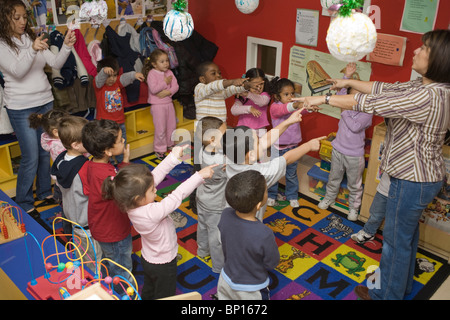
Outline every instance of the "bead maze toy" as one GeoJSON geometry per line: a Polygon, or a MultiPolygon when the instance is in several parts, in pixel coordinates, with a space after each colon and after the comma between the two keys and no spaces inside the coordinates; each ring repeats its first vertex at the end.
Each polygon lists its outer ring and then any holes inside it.
{"type": "Polygon", "coordinates": [[[124,267],[109,259],[105,258],[98,260],[92,240],[84,228],[72,221],[61,217],[56,217],[53,222],[53,233],[44,239],[40,245],[33,233],[27,232],[24,234],[25,246],[28,258],[32,279],[27,285],[27,291],[37,300],[63,300],[69,298],[83,290],[88,288],[93,285],[100,285],[114,300],[141,300],[140,296],[138,292],[138,284],[132,273],[124,267]],[[33,239],[42,254],[42,266],[44,270],[44,274],[36,278],[33,273],[27,241],[27,237],[33,239]],[[81,246],[82,238],[73,231],[72,234],[61,234],[59,235],[55,233],[55,221],[59,219],[66,221],[73,225],[73,229],[77,228],[81,229],[86,238],[86,249],[81,246]],[[109,264],[114,264],[129,273],[131,279],[133,279],[134,285],[129,281],[120,275],[110,275],[107,266],[109,264]],[[57,237],[71,237],[72,240],[65,243],[64,251],[58,250],[57,237]],[[45,242],[52,239],[54,242],[54,253],[46,254],[43,249],[45,242]],[[90,245],[93,250],[94,254],[93,260],[88,253],[90,245]],[[117,293],[120,288],[123,294],[117,293]]]}
{"type": "Polygon", "coordinates": [[[26,231],[25,225],[23,222],[23,218],[21,209],[15,206],[11,206],[8,202],[0,201],[0,244],[1,244],[23,237],[26,231]]]}

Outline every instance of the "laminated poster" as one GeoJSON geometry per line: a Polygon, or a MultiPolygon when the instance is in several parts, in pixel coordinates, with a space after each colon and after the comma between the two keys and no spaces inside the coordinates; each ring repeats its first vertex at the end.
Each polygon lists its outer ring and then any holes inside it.
{"type": "Polygon", "coordinates": [[[405,0],[404,10],[400,27],[400,31],[410,32],[415,33],[423,34],[434,29],[435,22],[439,5],[439,0],[405,0]]]}
{"type": "Polygon", "coordinates": [[[377,40],[375,48],[371,53],[367,55],[366,60],[369,61],[376,62],[389,65],[399,66],[403,66],[404,59],[406,47],[406,38],[404,37],[386,34],[378,33],[377,36],[377,40]]]}

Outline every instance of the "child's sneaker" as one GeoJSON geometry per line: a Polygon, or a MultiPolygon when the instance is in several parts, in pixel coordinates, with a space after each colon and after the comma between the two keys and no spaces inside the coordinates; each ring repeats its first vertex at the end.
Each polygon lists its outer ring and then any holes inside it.
{"type": "Polygon", "coordinates": [[[267,206],[272,207],[280,205],[278,203],[275,199],[269,198],[268,198],[267,202],[267,206]]]}
{"type": "Polygon", "coordinates": [[[297,208],[299,207],[299,203],[298,200],[294,199],[293,200],[289,200],[290,204],[291,207],[293,208],[297,208]]]}
{"type": "Polygon", "coordinates": [[[347,219],[351,221],[357,221],[358,219],[358,210],[357,210],[353,208],[352,208],[348,210],[350,211],[349,212],[347,216],[347,219]]]}
{"type": "Polygon", "coordinates": [[[165,153],[163,152],[155,152],[156,157],[160,160],[163,160],[165,157],[165,153]]]}
{"type": "Polygon", "coordinates": [[[323,200],[319,202],[318,207],[319,209],[323,209],[323,210],[327,209],[329,209],[327,208],[335,202],[331,200],[327,200],[324,198],[323,200]]]}
{"type": "Polygon", "coordinates": [[[351,239],[355,241],[360,244],[364,244],[365,242],[373,240],[376,237],[366,233],[362,228],[358,233],[354,234],[351,235],[351,239]]]}

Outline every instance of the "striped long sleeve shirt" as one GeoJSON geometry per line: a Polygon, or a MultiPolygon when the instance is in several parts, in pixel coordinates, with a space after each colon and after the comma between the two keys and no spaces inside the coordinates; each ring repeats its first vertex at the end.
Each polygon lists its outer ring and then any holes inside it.
{"type": "Polygon", "coordinates": [[[217,80],[207,84],[201,83],[197,84],[194,90],[194,99],[196,107],[196,119],[199,120],[207,116],[211,116],[216,117],[225,122],[227,117],[227,113],[225,99],[226,99],[236,94],[247,91],[243,87],[239,87],[232,85],[224,89],[223,80],[217,80]]]}
{"type": "Polygon", "coordinates": [[[354,110],[375,114],[385,118],[389,118],[384,150],[381,159],[381,169],[387,172],[390,176],[400,179],[417,182],[436,182],[444,180],[445,170],[442,152],[442,147],[450,117],[450,84],[440,83],[422,84],[422,78],[408,82],[391,84],[380,82],[374,82],[371,94],[356,93],[355,98],[358,104],[353,107],[354,110]]]}

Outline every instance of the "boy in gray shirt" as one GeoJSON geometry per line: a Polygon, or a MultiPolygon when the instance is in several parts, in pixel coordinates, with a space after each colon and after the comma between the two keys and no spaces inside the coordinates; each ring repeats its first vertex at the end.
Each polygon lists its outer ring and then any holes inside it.
{"type": "MultiPolygon", "coordinates": [[[[215,167],[213,177],[197,188],[196,195],[198,220],[197,235],[197,255],[203,260],[208,261],[209,255],[212,263],[212,271],[219,274],[224,264],[224,260],[218,225],[221,215],[226,203],[225,196],[225,189],[227,181],[226,171],[222,165],[215,167]]],[[[201,168],[214,164],[225,164],[224,157],[220,143],[222,137],[227,127],[225,122],[216,117],[208,116],[203,118],[197,123],[196,137],[196,143],[201,144],[199,152],[199,160],[201,168]]]]}

